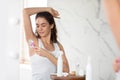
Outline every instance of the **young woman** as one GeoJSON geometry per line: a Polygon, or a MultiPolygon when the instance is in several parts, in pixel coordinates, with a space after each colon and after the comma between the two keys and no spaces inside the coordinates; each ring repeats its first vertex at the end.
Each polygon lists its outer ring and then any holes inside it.
{"type": "MultiPolygon", "coordinates": [[[[120,48],[120,0],[103,0],[103,2],[105,10],[108,20],[108,22],[112,30],[116,40],[118,44],[119,50],[120,48]]],[[[118,73],[117,76],[117,80],[120,80],[120,57],[119,57],[115,59],[113,66],[115,72],[118,73]]]]}
{"type": "Polygon", "coordinates": [[[51,8],[47,7],[39,8],[39,7],[37,8],[25,8],[23,11],[24,26],[26,38],[28,45],[29,46],[30,46],[29,40],[30,41],[32,40],[34,47],[29,47],[29,55],[30,55],[32,70],[32,74],[33,80],[50,80],[50,74],[56,72],[57,63],[57,59],[59,55],[59,51],[61,51],[63,52],[62,56],[63,62],[63,72],[69,72],[69,67],[67,59],[65,55],[64,49],[63,49],[62,45],[58,42],[57,38],[57,34],[56,25],[53,17],[58,18],[59,14],[57,11],[51,8]],[[34,14],[36,14],[36,19],[35,17],[36,25],[36,33],[33,32],[31,23],[30,16],[34,14]]]}

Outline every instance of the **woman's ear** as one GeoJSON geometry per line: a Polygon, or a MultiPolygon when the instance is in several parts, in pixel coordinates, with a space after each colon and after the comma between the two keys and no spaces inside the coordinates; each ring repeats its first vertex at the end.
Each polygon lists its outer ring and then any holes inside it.
{"type": "Polygon", "coordinates": [[[54,25],[53,23],[51,26],[51,29],[53,29],[54,25]]]}

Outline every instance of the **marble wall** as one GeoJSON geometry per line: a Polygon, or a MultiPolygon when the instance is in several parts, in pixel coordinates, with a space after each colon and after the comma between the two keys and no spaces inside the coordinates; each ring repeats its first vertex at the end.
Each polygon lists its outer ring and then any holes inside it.
{"type": "Polygon", "coordinates": [[[114,72],[112,66],[113,59],[118,56],[120,56],[120,53],[116,43],[114,37],[108,24],[106,18],[101,0],[63,0],[65,1],[59,0],[48,0],[48,7],[52,7],[57,10],[59,11],[61,19],[56,19],[56,21],[58,32],[58,37],[60,41],[63,45],[69,62],[70,67],[70,71],[74,71],[75,70],[75,66],[76,64],[80,64],[80,69],[86,70],[85,69],[87,61],[87,56],[91,56],[92,60],[91,65],[92,63],[92,72],[93,80],[114,80],[114,72]]]}

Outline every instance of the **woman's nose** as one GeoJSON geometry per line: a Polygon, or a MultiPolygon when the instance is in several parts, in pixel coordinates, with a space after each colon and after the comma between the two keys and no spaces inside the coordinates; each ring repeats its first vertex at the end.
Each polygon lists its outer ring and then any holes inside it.
{"type": "Polygon", "coordinates": [[[39,27],[38,30],[41,31],[42,29],[43,28],[39,27]]]}

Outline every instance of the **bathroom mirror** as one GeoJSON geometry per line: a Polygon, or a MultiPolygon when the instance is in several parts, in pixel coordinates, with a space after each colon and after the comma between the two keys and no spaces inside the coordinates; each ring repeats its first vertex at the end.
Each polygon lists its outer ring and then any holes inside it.
{"type": "MultiPolygon", "coordinates": [[[[102,79],[106,80],[110,79],[111,80],[113,79],[114,75],[112,68],[112,63],[111,63],[116,55],[118,55],[118,51],[119,52],[112,34],[109,26],[106,20],[106,17],[104,13],[102,2],[102,0],[63,0],[65,1],[57,0],[46,0],[45,4],[44,6],[52,7],[60,12],[60,19],[55,19],[58,31],[58,38],[59,40],[62,44],[65,50],[66,55],[69,63],[70,69],[70,71],[75,71],[77,63],[78,64],[80,65],[80,69],[85,71],[87,62],[87,57],[90,56],[91,56],[92,71],[93,79],[94,80],[98,80],[102,79]]],[[[39,2],[36,1],[33,7],[35,6],[39,6],[39,2]]],[[[31,3],[32,0],[29,0],[29,3],[31,3]]],[[[40,0],[44,2],[45,0],[40,0]]],[[[34,20],[34,15],[33,18],[34,20]]],[[[28,55],[23,55],[26,56],[28,55]]]]}

